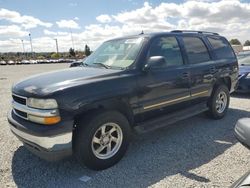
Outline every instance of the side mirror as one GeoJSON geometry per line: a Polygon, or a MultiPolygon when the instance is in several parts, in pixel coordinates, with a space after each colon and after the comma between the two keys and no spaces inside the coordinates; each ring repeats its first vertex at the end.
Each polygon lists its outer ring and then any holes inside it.
{"type": "Polygon", "coordinates": [[[159,68],[165,65],[166,63],[165,57],[161,56],[151,56],[148,60],[143,69],[143,71],[147,71],[151,68],[155,68],[153,67],[157,68],[157,67],[159,68]]]}
{"type": "Polygon", "coordinates": [[[250,118],[242,118],[241,120],[240,118],[236,124],[235,129],[235,135],[236,137],[242,144],[250,149],[250,118]]]}

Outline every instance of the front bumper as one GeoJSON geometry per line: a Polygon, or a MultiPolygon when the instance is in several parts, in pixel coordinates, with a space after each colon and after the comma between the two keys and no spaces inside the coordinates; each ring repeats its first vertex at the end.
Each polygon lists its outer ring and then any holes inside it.
{"type": "MultiPolygon", "coordinates": [[[[51,161],[58,160],[66,157],[71,155],[72,153],[72,131],[58,134],[56,135],[42,135],[32,134],[31,132],[25,131],[25,121],[30,125],[30,122],[21,119],[18,121],[19,118],[15,116],[14,112],[10,112],[8,116],[8,120],[10,124],[10,128],[13,133],[19,140],[23,142],[25,147],[33,153],[44,159],[51,161]]],[[[37,124],[33,123],[33,127],[38,126],[37,124]]]]}

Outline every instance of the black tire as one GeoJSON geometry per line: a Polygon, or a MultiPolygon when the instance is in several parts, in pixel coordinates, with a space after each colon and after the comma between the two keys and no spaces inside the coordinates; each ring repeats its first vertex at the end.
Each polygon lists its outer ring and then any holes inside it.
{"type": "Polygon", "coordinates": [[[223,84],[215,86],[215,87],[210,98],[208,102],[208,108],[209,106],[208,114],[211,118],[216,119],[220,119],[224,117],[226,115],[230,101],[230,94],[227,86],[223,84]],[[225,93],[226,103],[224,109],[225,110],[222,110],[223,108],[220,110],[218,110],[216,101],[218,96],[223,94],[224,95],[225,93]]]}
{"type": "MultiPolygon", "coordinates": [[[[129,123],[126,117],[120,113],[116,111],[104,111],[102,112],[98,112],[89,117],[82,118],[79,122],[74,132],[73,145],[73,150],[74,154],[80,163],[86,166],[91,169],[96,170],[102,170],[110,167],[117,163],[124,155],[128,147],[130,138],[130,132],[131,134],[129,123]],[[94,152],[94,145],[92,141],[93,137],[98,134],[97,132],[99,128],[107,123],[113,123],[119,126],[122,133],[122,141],[115,154],[109,158],[103,159],[98,158],[94,152]]],[[[108,152],[107,147],[105,152],[108,152]]]]}

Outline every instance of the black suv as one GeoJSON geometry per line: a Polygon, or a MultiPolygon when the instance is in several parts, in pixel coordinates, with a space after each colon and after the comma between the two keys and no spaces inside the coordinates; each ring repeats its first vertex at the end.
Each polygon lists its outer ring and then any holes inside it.
{"type": "Polygon", "coordinates": [[[230,92],[233,92],[236,86],[238,75],[238,65],[236,57],[230,45],[226,39],[216,33],[197,31],[182,31],[181,30],[163,33],[143,34],[115,39],[104,42],[94,53],[84,60],[80,67],[72,68],[33,76],[16,84],[12,87],[13,108],[8,117],[11,130],[24,144],[31,151],[41,157],[50,160],[60,159],[73,153],[80,162],[93,169],[105,169],[117,163],[125,153],[129,143],[131,132],[140,133],[150,131],[170,124],[205,111],[214,119],[220,119],[227,113],[230,97],[230,92]]]}

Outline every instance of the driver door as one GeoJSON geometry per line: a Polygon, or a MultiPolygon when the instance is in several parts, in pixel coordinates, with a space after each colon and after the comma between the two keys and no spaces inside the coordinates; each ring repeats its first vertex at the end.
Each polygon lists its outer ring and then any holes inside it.
{"type": "MultiPolygon", "coordinates": [[[[190,75],[189,71],[188,66],[183,63],[182,53],[177,40],[176,37],[170,36],[162,36],[154,39],[151,44],[148,53],[148,58],[154,56],[164,56],[166,63],[163,65],[151,67],[146,73],[140,75],[138,81],[138,101],[141,108],[141,114],[144,114],[146,118],[150,118],[153,112],[160,111],[165,113],[184,108],[188,105],[188,101],[190,100],[190,75]],[[149,111],[151,114],[150,116],[149,111]]],[[[156,113],[157,115],[160,113],[156,113]]]]}

